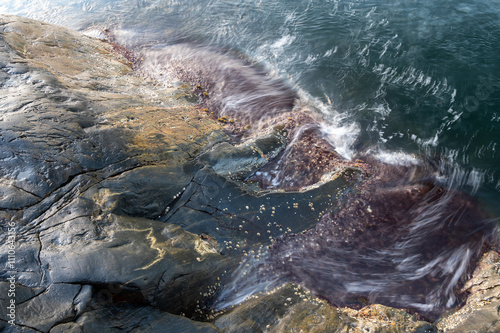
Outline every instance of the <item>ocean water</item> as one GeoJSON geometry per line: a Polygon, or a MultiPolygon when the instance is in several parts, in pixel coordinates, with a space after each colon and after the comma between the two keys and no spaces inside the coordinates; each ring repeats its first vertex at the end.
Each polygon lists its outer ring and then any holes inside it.
{"type": "MultiPolygon", "coordinates": [[[[220,0],[179,1],[175,0],[99,0],[93,1],[67,0],[7,0],[0,3],[0,13],[20,15],[62,25],[97,36],[105,28],[111,29],[120,42],[131,49],[146,48],[159,52],[172,46],[188,45],[192,48],[214,49],[245,57],[247,62],[242,68],[252,67],[266,73],[269,82],[278,82],[294,91],[300,100],[316,113],[321,122],[322,132],[344,158],[353,159],[359,154],[368,154],[385,163],[399,165],[417,164],[424,159],[435,161],[441,168],[441,181],[473,196],[494,220],[500,213],[500,6],[499,0],[439,1],[410,1],[388,0],[354,1],[328,0],[268,0],[264,1],[220,0]]],[[[249,102],[242,90],[234,98],[223,103],[227,110],[239,109],[249,102]]],[[[459,246],[453,258],[466,255],[466,249],[459,246]]]]}

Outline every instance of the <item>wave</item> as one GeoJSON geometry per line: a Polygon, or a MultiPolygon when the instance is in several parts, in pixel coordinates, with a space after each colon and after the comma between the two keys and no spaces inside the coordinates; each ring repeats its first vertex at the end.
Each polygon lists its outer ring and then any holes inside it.
{"type": "MultiPolygon", "coordinates": [[[[492,233],[493,224],[479,209],[475,199],[460,191],[460,187],[471,182],[475,192],[481,181],[479,174],[465,173],[455,165],[402,152],[390,152],[382,148],[356,151],[355,146],[360,133],[359,125],[334,111],[331,106],[291,88],[282,80],[271,75],[241,54],[198,45],[178,44],[144,49],[140,51],[142,73],[161,82],[187,81],[195,85],[201,101],[216,117],[225,117],[241,124],[237,129],[250,125],[253,129],[249,135],[256,135],[280,123],[288,135],[285,148],[246,180],[259,182],[262,189],[299,190],[321,181],[323,174],[362,163],[369,177],[352,193],[339,200],[338,205],[325,214],[314,228],[302,234],[283,236],[262,254],[246,257],[220,292],[213,306],[220,309],[240,303],[249,296],[272,289],[285,281],[299,283],[336,306],[358,306],[364,302],[379,303],[416,310],[432,318],[457,303],[461,296],[457,291],[479,254],[484,243],[492,233]]],[[[413,79],[418,84],[433,87],[434,83],[418,75],[413,79]]]]}

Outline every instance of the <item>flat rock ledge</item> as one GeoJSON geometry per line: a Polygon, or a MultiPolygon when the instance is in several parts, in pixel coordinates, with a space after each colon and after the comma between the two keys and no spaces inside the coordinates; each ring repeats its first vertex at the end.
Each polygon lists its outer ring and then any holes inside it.
{"type": "Polygon", "coordinates": [[[499,332],[500,299],[499,255],[493,250],[485,254],[472,278],[464,287],[470,294],[466,304],[434,323],[425,322],[404,311],[380,305],[371,305],[358,310],[332,307],[294,284],[283,285],[263,295],[254,296],[231,309],[216,314],[202,304],[209,303],[221,280],[236,268],[242,256],[253,248],[267,245],[287,232],[297,233],[310,228],[335,202],[325,199],[328,193],[343,191],[355,185],[349,179],[357,170],[347,167],[339,171],[331,180],[302,192],[257,192],[239,180],[264,164],[283,147],[287,135],[278,127],[237,145],[225,134],[223,127],[198,107],[192,86],[185,84],[167,85],[138,75],[129,61],[114,52],[111,44],[60,27],[14,16],[0,16],[0,216],[1,226],[0,261],[5,268],[0,273],[0,331],[6,332],[318,332],[499,332]],[[14,321],[7,307],[13,299],[16,307],[14,321]],[[13,243],[15,249],[14,262],[8,255],[13,243]],[[275,221],[270,227],[258,220],[275,221]],[[15,288],[15,298],[8,292],[15,288]],[[317,210],[307,208],[311,202],[317,210]]]}

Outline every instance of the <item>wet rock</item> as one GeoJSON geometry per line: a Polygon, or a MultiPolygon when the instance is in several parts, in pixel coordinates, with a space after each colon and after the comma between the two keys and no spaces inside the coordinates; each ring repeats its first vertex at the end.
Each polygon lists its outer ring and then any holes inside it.
{"type": "Polygon", "coordinates": [[[0,195],[1,199],[0,204],[0,208],[5,209],[19,209],[31,205],[35,203],[39,200],[39,197],[33,194],[29,193],[22,189],[16,187],[12,185],[4,185],[0,190],[1,191],[0,195]]]}
{"type": "MultiPolygon", "coordinates": [[[[23,286],[29,288],[33,288],[32,292],[37,293],[40,288],[42,288],[41,283],[44,279],[44,271],[40,264],[39,258],[40,242],[37,235],[17,235],[15,243],[16,258],[16,280],[23,286]]],[[[8,263],[8,247],[7,243],[3,243],[0,247],[1,252],[0,259],[4,263],[8,263]]],[[[9,273],[7,264],[5,270],[0,271],[0,279],[5,280],[13,273],[9,273]]]]}
{"type": "MultiPolygon", "coordinates": [[[[54,324],[72,318],[80,312],[79,310],[85,307],[90,298],[80,295],[82,293],[87,293],[87,288],[82,288],[82,286],[74,284],[53,284],[42,292],[33,296],[25,301],[18,301],[15,312],[16,318],[16,323],[23,327],[45,332],[49,330],[54,324]],[[46,314],[39,317],[33,314],[46,314]]],[[[1,319],[5,321],[10,320],[2,314],[1,319]]]]}
{"type": "Polygon", "coordinates": [[[139,216],[154,219],[161,215],[169,204],[174,201],[175,197],[181,194],[191,181],[197,166],[181,165],[177,166],[163,165],[155,165],[136,168],[114,177],[107,178],[100,183],[98,197],[99,204],[105,207],[105,209],[117,214],[132,216],[139,216]]]}
{"type": "MultiPolygon", "coordinates": [[[[69,66],[69,59],[78,58],[76,48],[58,48],[46,45],[44,39],[49,34],[50,26],[23,20],[5,16],[1,41],[5,62],[2,66],[2,70],[8,77],[7,83],[2,86],[2,121],[0,125],[2,129],[1,149],[11,154],[4,161],[2,170],[3,192],[8,193],[6,209],[19,209],[38,201],[69,179],[71,175],[86,169],[100,168],[103,164],[101,159],[90,159],[91,155],[99,156],[105,154],[110,161],[117,161],[123,158],[121,151],[123,147],[110,140],[108,147],[100,147],[91,141],[108,133],[88,133],[84,132],[92,123],[90,116],[96,113],[81,92],[74,89],[68,89],[67,85],[74,85],[78,79],[68,77],[84,65],[86,61],[76,62],[73,66],[69,66]],[[12,187],[19,189],[21,195],[15,196],[12,191],[6,192],[12,187]],[[39,60],[48,62],[35,64],[39,60]],[[68,66],[64,67],[64,61],[68,66]]],[[[77,39],[76,34],[57,27],[54,32],[58,35],[61,44],[74,40],[80,40],[79,46],[83,52],[95,51],[95,42],[77,39]]],[[[104,76],[128,68],[116,60],[108,58],[109,69],[102,68],[104,76]]],[[[90,68],[91,63],[89,58],[85,64],[90,68]]],[[[97,65],[94,70],[100,70],[97,65]]]]}
{"type": "Polygon", "coordinates": [[[217,128],[217,124],[209,120],[180,98],[180,91],[151,84],[133,73],[126,59],[113,53],[110,45],[63,28],[5,15],[2,19],[2,34],[0,40],[2,51],[1,71],[5,79],[2,88],[2,113],[0,145],[2,152],[1,187],[0,207],[4,209],[18,209],[30,207],[41,201],[77,175],[113,167],[130,168],[138,163],[179,162],[194,155],[204,147],[206,135],[217,128]]]}
{"type": "MultiPolygon", "coordinates": [[[[41,225],[40,238],[41,242],[40,261],[52,283],[64,283],[97,285],[120,284],[125,289],[136,294],[134,298],[141,299],[162,309],[167,309],[175,313],[195,311],[196,301],[201,299],[200,294],[217,281],[214,279],[230,266],[211,244],[198,236],[184,231],[178,227],[160,222],[111,214],[92,216],[95,211],[88,211],[86,215],[74,217],[70,216],[65,221],[57,216],[58,224],[52,226],[50,219],[41,225]]],[[[84,206],[76,202],[75,206],[80,208],[84,206]]],[[[67,209],[72,209],[70,204],[67,209]]]]}
{"type": "Polygon", "coordinates": [[[261,167],[278,154],[284,147],[286,140],[286,132],[277,128],[267,134],[263,133],[258,137],[246,140],[236,145],[229,142],[220,143],[201,155],[198,159],[205,164],[210,166],[218,174],[231,179],[243,181],[253,174],[257,169],[261,167]]]}
{"type": "Polygon", "coordinates": [[[9,333],[36,333],[41,332],[30,328],[19,326],[13,326],[5,322],[1,321],[0,322],[0,330],[1,328],[2,332],[9,333]]]}

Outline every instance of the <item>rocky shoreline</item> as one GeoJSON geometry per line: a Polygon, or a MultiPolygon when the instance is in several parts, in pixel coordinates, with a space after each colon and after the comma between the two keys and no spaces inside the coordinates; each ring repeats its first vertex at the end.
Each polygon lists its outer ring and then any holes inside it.
{"type": "MultiPolygon", "coordinates": [[[[345,193],[357,188],[366,189],[355,200],[378,200],[365,194],[370,190],[369,179],[383,179],[382,174],[365,161],[345,161],[319,137],[313,126],[304,131],[296,130],[310,121],[310,115],[285,113],[264,123],[249,122],[234,113],[216,113],[216,105],[199,103],[215,89],[209,82],[163,83],[156,78],[138,74],[130,60],[116,52],[116,46],[60,27],[14,16],[0,16],[0,164],[0,218],[2,227],[0,259],[5,265],[0,282],[0,330],[7,332],[115,332],[124,330],[138,332],[326,332],[494,332],[499,330],[500,284],[498,251],[485,251],[471,278],[461,287],[469,296],[460,307],[446,313],[432,323],[403,310],[376,304],[364,304],[358,309],[333,306],[292,281],[251,297],[230,308],[217,312],[212,307],[215,295],[229,276],[238,269],[241,259],[260,247],[279,247],[275,240],[288,234],[291,239],[318,224],[317,233],[345,193]],[[288,168],[279,180],[283,187],[276,189],[269,177],[279,161],[288,168]],[[9,267],[9,235],[14,235],[15,257],[13,265],[9,267]],[[10,316],[7,306],[14,298],[15,320],[10,316]],[[306,171],[298,162],[321,166],[306,171]],[[303,146],[289,146],[294,137],[303,142],[303,146]],[[14,279],[15,298],[8,295],[12,288],[11,275],[14,279]]],[[[347,205],[355,210],[360,206],[350,201],[347,205]]],[[[286,98],[276,105],[289,107],[286,98]]],[[[430,190],[424,186],[414,197],[430,190]]],[[[356,237],[344,232],[339,238],[356,237]]]]}

